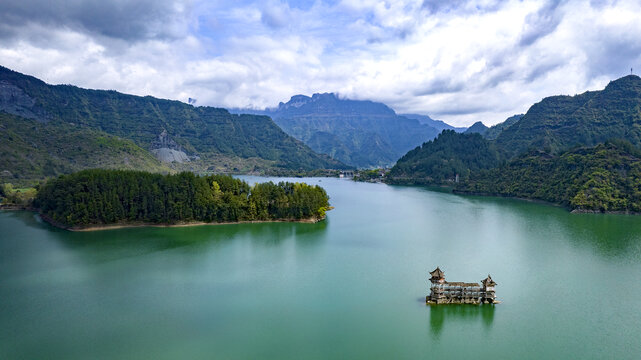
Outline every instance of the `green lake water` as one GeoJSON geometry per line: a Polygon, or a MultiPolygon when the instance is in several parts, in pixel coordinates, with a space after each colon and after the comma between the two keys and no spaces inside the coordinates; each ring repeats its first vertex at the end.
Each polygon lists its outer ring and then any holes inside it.
{"type": "MultiPolygon", "coordinates": [[[[334,207],[326,221],[317,224],[281,223],[229,225],[176,228],[134,228],[75,234],[50,227],[31,212],[0,212],[0,359],[425,359],[437,357],[483,359],[641,359],[641,216],[571,214],[562,208],[516,200],[460,196],[413,187],[398,187],[336,179],[303,179],[326,188],[334,207]],[[497,284],[498,305],[425,306],[424,299],[429,291],[427,273],[439,265],[449,281],[477,282],[491,274],[497,284]]],[[[266,179],[245,177],[250,182],[266,179]]]]}

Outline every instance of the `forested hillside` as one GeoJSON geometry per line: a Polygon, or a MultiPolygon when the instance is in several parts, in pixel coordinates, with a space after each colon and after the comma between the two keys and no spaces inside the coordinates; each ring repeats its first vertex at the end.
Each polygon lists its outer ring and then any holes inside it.
{"type": "Polygon", "coordinates": [[[518,114],[512,116],[508,118],[503,122],[497,124],[490,127],[485,131],[483,135],[486,139],[491,140],[495,140],[499,134],[512,125],[519,121],[525,114],[518,114]]]}
{"type": "Polygon", "coordinates": [[[493,144],[486,140],[479,133],[461,134],[451,130],[444,130],[434,141],[429,141],[409,152],[398,160],[397,164],[393,167],[388,175],[388,181],[398,183],[442,184],[455,181],[457,173],[459,176],[459,181],[468,179],[471,173],[483,169],[488,169],[498,165],[499,161],[499,156],[493,144]]]}
{"type": "Polygon", "coordinates": [[[503,166],[474,173],[470,181],[458,184],[456,191],[462,192],[537,199],[560,204],[576,210],[634,212],[641,212],[641,151],[627,142],[617,141],[591,147],[572,150],[558,156],[539,151],[533,151],[523,155],[503,166]]]}
{"type": "Polygon", "coordinates": [[[435,140],[407,153],[391,170],[387,180],[392,183],[449,184],[457,191],[539,199],[556,203],[578,210],[636,212],[641,210],[639,186],[641,179],[639,149],[641,145],[641,78],[631,75],[611,82],[603,91],[588,92],[574,96],[556,96],[547,98],[532,106],[524,116],[511,118],[503,124],[486,130],[484,135],[491,140],[479,137],[469,139],[468,134],[445,133],[435,140]],[[454,174],[461,174],[459,183],[452,184],[454,174]]]}
{"type": "Polygon", "coordinates": [[[496,139],[497,146],[510,157],[516,156],[530,148],[545,149],[553,153],[559,153],[576,146],[592,146],[610,139],[625,139],[636,146],[641,146],[641,77],[629,75],[609,83],[604,90],[587,92],[574,96],[555,96],[546,98],[531,107],[523,118],[498,135],[496,139]]]}
{"type": "Polygon", "coordinates": [[[46,182],[38,192],[34,205],[39,208],[44,217],[56,224],[68,227],[121,223],[126,224],[138,223],[167,224],[190,222],[226,222],[264,220],[319,220],[324,218],[329,206],[327,193],[321,187],[298,183],[262,183],[250,186],[245,182],[225,175],[197,176],[189,172],[172,175],[163,175],[137,171],[95,169],[64,175],[46,182]]]}
{"type": "Polygon", "coordinates": [[[104,132],[59,121],[40,122],[0,112],[0,183],[24,184],[29,181],[94,167],[117,169],[133,169],[157,172],[172,172],[170,168],[155,158],[152,154],[136,145],[133,141],[108,134],[104,132]]]}
{"type": "MultiPolygon", "coordinates": [[[[266,116],[244,115],[233,115],[224,109],[208,107],[197,107],[177,101],[159,99],[148,96],[142,97],[124,94],[114,91],[90,90],[68,85],[49,85],[35,78],[0,67],[0,112],[25,118],[43,125],[41,131],[67,126],[92,130],[130,140],[142,150],[162,154],[170,154],[169,158],[189,163],[188,168],[227,171],[263,171],[271,168],[290,169],[345,168],[343,164],[324,156],[314,153],[310,148],[285,133],[266,116]]],[[[38,142],[38,138],[26,139],[39,148],[54,153],[58,150],[47,144],[38,142]]],[[[0,169],[13,172],[26,165],[22,164],[18,168],[0,169]]]]}
{"type": "Polygon", "coordinates": [[[477,133],[485,137],[485,133],[490,129],[481,122],[479,121],[477,122],[476,122],[464,131],[465,134],[470,134],[477,133]]]}

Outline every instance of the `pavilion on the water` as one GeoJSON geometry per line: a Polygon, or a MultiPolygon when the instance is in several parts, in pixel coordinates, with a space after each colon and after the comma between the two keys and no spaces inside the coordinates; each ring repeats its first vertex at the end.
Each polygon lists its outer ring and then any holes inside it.
{"type": "Polygon", "coordinates": [[[434,271],[430,272],[431,292],[426,298],[426,304],[494,304],[499,303],[495,295],[495,286],[497,285],[492,279],[489,274],[486,279],[481,281],[481,285],[477,283],[453,282],[449,282],[445,281],[444,273],[438,266],[434,271]]]}

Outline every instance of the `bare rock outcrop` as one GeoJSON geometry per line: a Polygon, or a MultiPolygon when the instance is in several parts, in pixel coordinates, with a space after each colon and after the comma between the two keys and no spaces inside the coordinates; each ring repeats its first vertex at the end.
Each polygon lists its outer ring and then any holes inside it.
{"type": "Polygon", "coordinates": [[[190,159],[179,144],[177,143],[170,137],[165,129],[163,129],[151,146],[151,151],[156,157],[159,161],[168,163],[175,162],[180,163],[189,162],[190,159]]]}
{"type": "Polygon", "coordinates": [[[36,120],[42,122],[49,120],[45,111],[35,106],[35,100],[25,93],[22,89],[8,81],[4,80],[0,80],[0,111],[30,119],[36,120]]]}

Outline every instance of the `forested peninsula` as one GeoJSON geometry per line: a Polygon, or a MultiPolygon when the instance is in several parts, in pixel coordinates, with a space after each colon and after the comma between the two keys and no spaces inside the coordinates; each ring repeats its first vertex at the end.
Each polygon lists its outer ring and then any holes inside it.
{"type": "Polygon", "coordinates": [[[109,228],[114,226],[175,225],[264,221],[295,221],[316,222],[324,219],[326,211],[330,209],[328,196],[325,190],[317,185],[311,186],[304,183],[274,182],[258,183],[252,186],[245,182],[227,175],[197,176],[190,172],[164,175],[139,171],[92,169],[58,177],[50,180],[41,186],[33,203],[45,220],[56,226],[72,230],[109,228]]]}

